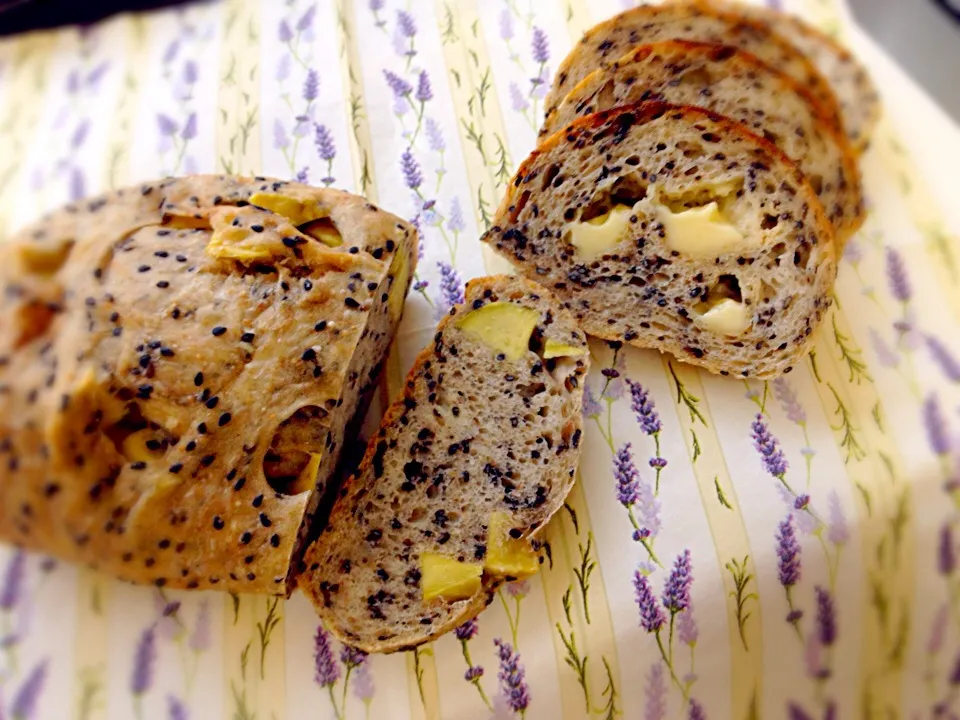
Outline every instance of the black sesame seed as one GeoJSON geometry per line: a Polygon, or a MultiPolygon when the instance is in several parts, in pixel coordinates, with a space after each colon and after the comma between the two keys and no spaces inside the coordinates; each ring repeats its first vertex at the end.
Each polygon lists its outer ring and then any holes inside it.
{"type": "Polygon", "coordinates": [[[261,233],[264,229],[262,225],[256,224],[255,225],[251,225],[250,228],[253,232],[257,233],[261,233]]]}
{"type": "Polygon", "coordinates": [[[378,542],[382,537],[382,531],[379,529],[375,529],[370,531],[366,537],[367,542],[374,543],[378,542]]]}
{"type": "Polygon", "coordinates": [[[177,254],[175,259],[179,262],[185,262],[187,261],[187,257],[181,254],[177,254]]]}
{"type": "Polygon", "coordinates": [[[166,357],[173,357],[176,353],[170,348],[164,347],[160,349],[161,356],[166,357]]]}
{"type": "Polygon", "coordinates": [[[143,273],[147,272],[151,270],[151,266],[147,265],[140,265],[138,268],[138,272],[143,273]]]}
{"type": "Polygon", "coordinates": [[[272,547],[279,547],[280,542],[280,538],[279,535],[275,534],[273,535],[272,535],[270,539],[270,543],[272,547]]]}
{"type": "Polygon", "coordinates": [[[314,330],[318,332],[325,330],[327,326],[327,321],[324,320],[319,322],[314,326],[314,330]]]}
{"type": "Polygon", "coordinates": [[[245,477],[241,477],[234,485],[234,491],[238,491],[242,489],[245,484],[246,480],[246,478],[245,477]]]}
{"type": "Polygon", "coordinates": [[[514,539],[518,539],[522,536],[522,531],[516,528],[512,528],[509,532],[510,537],[514,539]]]}
{"type": "Polygon", "coordinates": [[[207,467],[213,463],[215,459],[216,455],[211,453],[210,455],[204,456],[201,460],[201,465],[207,467]]]}
{"type": "Polygon", "coordinates": [[[255,334],[251,332],[244,332],[240,338],[241,342],[249,343],[254,341],[255,334]]]}
{"type": "Polygon", "coordinates": [[[170,283],[167,281],[158,281],[156,284],[157,287],[161,289],[165,289],[169,287],[170,283]]]}
{"type": "Polygon", "coordinates": [[[163,258],[167,258],[170,254],[166,251],[164,250],[154,251],[154,255],[157,257],[163,258]]]}
{"type": "Polygon", "coordinates": [[[305,291],[311,291],[313,287],[313,284],[311,280],[307,279],[304,282],[303,286],[305,291]]]}
{"type": "Polygon", "coordinates": [[[146,463],[142,461],[138,461],[130,464],[130,468],[134,470],[142,470],[146,468],[146,463]]]}
{"type": "Polygon", "coordinates": [[[218,426],[222,427],[226,425],[231,421],[232,417],[231,413],[225,412],[219,417],[218,422],[218,426]]]}
{"type": "Polygon", "coordinates": [[[356,309],[360,307],[360,303],[352,297],[347,297],[344,302],[346,306],[352,309],[356,309]]]}
{"type": "Polygon", "coordinates": [[[216,408],[218,401],[218,397],[214,396],[206,401],[206,407],[210,409],[216,408]]]}
{"type": "Polygon", "coordinates": [[[215,516],[213,520],[213,527],[217,530],[222,530],[225,525],[224,521],[218,516],[215,516]]]}
{"type": "Polygon", "coordinates": [[[262,504],[264,499],[262,494],[260,494],[253,499],[252,504],[254,508],[259,508],[262,504]]]}
{"type": "Polygon", "coordinates": [[[207,430],[207,426],[206,426],[205,422],[200,422],[197,427],[197,430],[201,435],[206,434],[207,430]]]}
{"type": "Polygon", "coordinates": [[[316,359],[316,351],[312,348],[307,348],[303,353],[300,360],[307,361],[312,361],[316,359]]]}
{"type": "Polygon", "coordinates": [[[272,522],[268,516],[264,513],[260,513],[259,517],[261,524],[265,527],[270,527],[272,524],[272,522]]]}
{"type": "Polygon", "coordinates": [[[183,467],[182,463],[175,463],[169,467],[169,472],[173,474],[177,474],[181,471],[183,467]]]}
{"type": "Polygon", "coordinates": [[[163,539],[159,541],[158,546],[161,549],[165,549],[169,548],[170,544],[170,540],[168,539],[163,539]]]}
{"type": "Polygon", "coordinates": [[[250,543],[252,539],[252,534],[249,532],[244,532],[240,539],[241,543],[245,545],[250,543]]]}
{"type": "Polygon", "coordinates": [[[185,447],[186,452],[191,452],[196,449],[197,444],[195,441],[191,440],[185,447]]]}
{"type": "Polygon", "coordinates": [[[222,326],[216,326],[211,331],[213,335],[217,337],[221,336],[227,332],[226,328],[222,326]]]}

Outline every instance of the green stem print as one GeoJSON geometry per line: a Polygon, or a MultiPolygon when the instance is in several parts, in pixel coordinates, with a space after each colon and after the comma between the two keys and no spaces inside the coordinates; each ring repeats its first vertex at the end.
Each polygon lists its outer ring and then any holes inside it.
{"type": "Polygon", "coordinates": [[[278,611],[279,598],[274,598],[265,600],[267,613],[263,621],[257,622],[256,626],[259,639],[260,659],[260,678],[265,679],[265,662],[267,650],[274,630],[281,620],[282,616],[278,611]]]}
{"type": "Polygon", "coordinates": [[[752,574],[748,573],[747,568],[750,556],[745,556],[742,561],[732,558],[726,563],[725,567],[731,575],[736,589],[729,594],[735,600],[735,616],[739,634],[744,650],[749,652],[745,629],[752,612],[747,606],[750,601],[759,602],[759,597],[757,593],[749,590],[749,585],[754,579],[752,574]]]}

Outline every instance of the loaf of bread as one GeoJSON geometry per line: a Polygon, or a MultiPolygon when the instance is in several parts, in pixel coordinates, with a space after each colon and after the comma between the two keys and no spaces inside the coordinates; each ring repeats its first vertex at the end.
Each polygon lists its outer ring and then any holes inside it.
{"type": "Polygon", "coordinates": [[[881,111],[880,98],[867,70],[849,51],[828,35],[820,31],[796,16],[758,4],[724,2],[723,0],[696,0],[702,5],[720,7],[729,12],[735,12],[766,25],[786,39],[809,58],[831,85],[838,101],[845,130],[855,151],[860,153],[867,147],[881,111]]]}
{"type": "Polygon", "coordinates": [[[398,322],[417,253],[417,233],[410,225],[353,195],[267,179],[199,176],[144,184],[65,207],[0,247],[0,281],[6,299],[0,313],[0,539],[96,567],[127,580],[176,588],[213,588],[239,592],[286,593],[292,559],[298,557],[309,519],[330,482],[350,419],[363,406],[398,322]]]}
{"type": "Polygon", "coordinates": [[[630,9],[591,28],[567,55],[560,65],[545,99],[545,114],[549,115],[581,80],[598,69],[606,69],[636,46],[662,40],[679,39],[730,45],[747,51],[788,75],[810,91],[822,106],[823,112],[838,130],[842,127],[838,104],[830,85],[807,57],[767,25],[747,18],[741,13],[726,11],[709,4],[701,5],[688,1],[678,1],[655,6],[643,5],[630,9]]]}
{"type": "Polygon", "coordinates": [[[570,313],[544,288],[523,278],[496,276],[468,283],[465,304],[454,308],[440,324],[432,342],[417,358],[401,396],[390,406],[356,474],[346,483],[325,530],[306,553],[299,586],[311,599],[326,626],[345,643],[374,653],[410,648],[447,632],[484,609],[501,583],[537,571],[536,537],[552,514],[561,507],[575,478],[581,438],[583,382],[590,362],[585,337],[570,313]]]}
{"type": "Polygon", "coordinates": [[[845,137],[836,130],[809,91],[791,78],[748,53],[729,46],[678,40],[667,40],[637,47],[606,69],[593,72],[575,86],[551,115],[546,118],[541,137],[596,111],[647,100],[658,100],[677,105],[696,105],[726,116],[743,124],[754,133],[771,141],[794,160],[818,195],[841,243],[863,224],[864,208],[856,159],[845,137]]]}
{"type": "Polygon", "coordinates": [[[814,191],[790,159],[769,142],[750,133],[743,125],[702,109],[651,102],[591,114],[548,138],[522,164],[483,239],[524,273],[556,292],[590,335],[663,351],[716,373],[768,379],[790,370],[809,350],[812,337],[830,303],[838,252],[831,226],[814,191]]]}

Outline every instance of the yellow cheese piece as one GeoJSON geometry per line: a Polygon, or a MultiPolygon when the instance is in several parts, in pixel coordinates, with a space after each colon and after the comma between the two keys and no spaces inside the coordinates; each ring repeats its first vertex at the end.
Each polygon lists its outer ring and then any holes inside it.
{"type": "Polygon", "coordinates": [[[752,318],[745,304],[725,297],[713,307],[703,314],[699,319],[700,324],[715,333],[731,336],[740,336],[751,326],[752,318]]]}
{"type": "Polygon", "coordinates": [[[333,223],[326,217],[306,223],[301,229],[304,234],[308,235],[321,242],[329,247],[338,247],[343,244],[343,240],[342,236],[333,223]]]}
{"type": "Polygon", "coordinates": [[[410,271],[409,255],[404,248],[399,248],[391,264],[390,273],[394,278],[388,299],[388,308],[391,319],[394,323],[401,317],[404,307],[410,271]]]}
{"type": "Polygon", "coordinates": [[[298,226],[308,222],[329,216],[327,212],[315,199],[308,199],[302,200],[291,196],[274,193],[257,192],[250,197],[250,203],[269,210],[286,218],[294,225],[298,226]]]}
{"type": "Polygon", "coordinates": [[[586,348],[560,343],[551,339],[547,339],[545,343],[543,358],[550,359],[560,357],[579,357],[587,354],[586,348]]]}
{"type": "Polygon", "coordinates": [[[539,559],[528,539],[513,539],[509,533],[511,528],[509,515],[499,511],[491,514],[488,527],[487,544],[487,552],[484,564],[484,568],[494,575],[519,579],[535,574],[539,569],[539,559]]]}
{"type": "Polygon", "coordinates": [[[450,602],[470,598],[480,590],[483,567],[480,563],[461,562],[454,558],[430,552],[426,552],[421,555],[421,587],[424,600],[428,601],[438,599],[450,602]]]}
{"type": "Polygon", "coordinates": [[[51,275],[61,268],[65,262],[74,244],[74,241],[64,241],[53,244],[49,243],[38,243],[22,245],[19,249],[20,257],[26,269],[31,272],[43,275],[51,275]]]}
{"type": "Polygon", "coordinates": [[[510,360],[517,360],[527,352],[531,336],[541,315],[538,311],[508,302],[494,302],[471,311],[460,317],[456,322],[456,326],[503,354],[510,360]]]}
{"type": "Polygon", "coordinates": [[[618,244],[625,238],[630,222],[630,218],[634,213],[633,207],[618,204],[607,213],[583,222],[575,222],[570,224],[570,242],[576,247],[578,256],[585,260],[592,260],[618,244]]]}
{"type": "Polygon", "coordinates": [[[664,227],[667,247],[689,257],[705,259],[712,258],[735,249],[753,246],[756,242],[747,239],[723,216],[716,202],[711,202],[703,206],[675,212],[662,205],[657,206],[658,216],[664,227]]]}
{"type": "Polygon", "coordinates": [[[252,234],[247,228],[228,226],[215,228],[206,247],[207,253],[214,257],[224,259],[234,259],[242,261],[263,260],[269,260],[275,255],[269,246],[262,242],[247,242],[252,234]]]}
{"type": "Polygon", "coordinates": [[[296,481],[295,485],[291,490],[293,494],[298,494],[315,489],[317,475],[322,458],[322,453],[310,453],[310,459],[301,471],[296,481]]]}

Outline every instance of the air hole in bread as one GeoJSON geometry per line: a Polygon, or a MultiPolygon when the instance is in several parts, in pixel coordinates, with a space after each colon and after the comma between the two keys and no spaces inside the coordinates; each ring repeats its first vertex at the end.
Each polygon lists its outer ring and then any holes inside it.
{"type": "Polygon", "coordinates": [[[809,174],[806,176],[810,185],[813,189],[815,193],[819,195],[823,188],[823,179],[821,175],[817,174],[809,174]]]}
{"type": "MultiPolygon", "coordinates": [[[[778,216],[770,214],[766,214],[761,222],[761,228],[767,230],[775,228],[778,224],[778,216]]],[[[780,253],[774,253],[778,255],[780,253]]]]}
{"type": "Polygon", "coordinates": [[[309,405],[298,409],[279,425],[273,436],[263,461],[263,471],[268,483],[276,492],[286,495],[295,495],[314,488],[315,480],[307,470],[313,455],[320,455],[324,450],[328,432],[325,422],[328,416],[327,411],[319,406],[309,405]]]}
{"type": "Polygon", "coordinates": [[[616,84],[615,80],[611,78],[605,82],[599,90],[593,96],[596,100],[595,107],[602,108],[608,108],[613,107],[617,104],[615,100],[615,88],[616,84]]]}
{"type": "Polygon", "coordinates": [[[647,196],[647,185],[637,173],[619,177],[609,188],[598,193],[583,209],[580,214],[579,221],[584,222],[603,216],[611,211],[613,207],[618,206],[631,207],[647,196]]]}
{"type": "Polygon", "coordinates": [[[798,248],[794,254],[794,264],[800,267],[807,268],[809,264],[812,249],[809,243],[805,240],[800,243],[798,248]]]}
{"type": "Polygon", "coordinates": [[[547,190],[558,176],[562,165],[558,163],[550,166],[544,174],[541,187],[541,190],[547,190]]]}
{"type": "Polygon", "coordinates": [[[682,84],[691,85],[701,88],[713,85],[715,81],[711,73],[705,67],[701,67],[690,70],[681,76],[680,81],[682,84]]]}
{"type": "Polygon", "coordinates": [[[51,275],[57,272],[65,263],[75,243],[75,240],[66,240],[53,243],[35,243],[23,245],[19,250],[19,256],[28,272],[40,275],[51,275]]]}
{"type": "Polygon", "coordinates": [[[781,142],[780,136],[766,128],[763,128],[763,137],[770,142],[777,145],[781,142]]]}
{"type": "Polygon", "coordinates": [[[686,140],[681,140],[677,142],[676,147],[681,150],[684,156],[689,159],[695,159],[705,155],[705,151],[702,145],[698,142],[686,140]]]}
{"type": "Polygon", "coordinates": [[[717,282],[710,290],[708,294],[712,299],[715,297],[719,299],[730,299],[738,302],[742,302],[742,295],[739,280],[735,275],[724,274],[720,276],[717,282]]]}
{"type": "Polygon", "coordinates": [[[531,197],[531,190],[524,190],[515,204],[511,207],[509,216],[511,224],[515,222],[531,197]]]}

